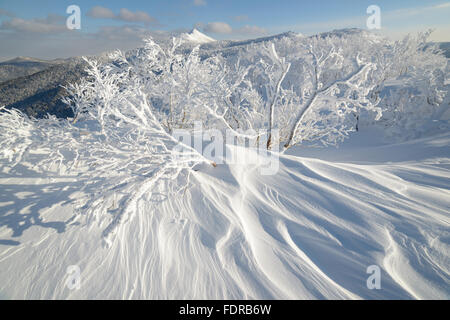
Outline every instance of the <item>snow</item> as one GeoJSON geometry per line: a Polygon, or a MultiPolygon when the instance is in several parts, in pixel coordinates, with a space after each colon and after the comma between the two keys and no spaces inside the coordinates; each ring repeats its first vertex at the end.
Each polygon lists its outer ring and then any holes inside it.
{"type": "Polygon", "coordinates": [[[0,297],[24,299],[279,299],[450,299],[449,223],[450,193],[450,133],[402,143],[393,144],[383,141],[377,131],[367,129],[355,134],[338,149],[332,147],[324,149],[293,148],[281,157],[278,175],[264,176],[259,173],[258,166],[245,160],[252,157],[249,150],[228,146],[228,151],[240,155],[240,163],[231,165],[200,166],[191,178],[192,185],[178,197],[165,197],[164,189],[138,201],[138,210],[120,225],[109,247],[101,241],[106,222],[77,214],[75,209],[89,188],[83,190],[76,176],[43,174],[33,169],[33,156],[23,159],[17,170],[0,173],[0,297]],[[366,268],[377,264],[381,269],[381,290],[368,290],[366,268]],[[66,285],[68,266],[80,266],[81,284],[79,290],[70,290],[66,285]]]}
{"type": "Polygon", "coordinates": [[[181,35],[181,38],[189,42],[201,44],[215,42],[216,40],[202,33],[196,29],[194,29],[189,33],[185,33],[181,35]]]}
{"type": "MultiPolygon", "coordinates": [[[[450,132],[445,113],[448,109],[448,87],[442,86],[446,63],[441,56],[419,50],[422,36],[382,47],[383,54],[376,57],[366,41],[370,36],[355,30],[338,31],[335,36],[302,38],[289,34],[253,41],[222,45],[183,47],[186,42],[202,43],[214,41],[196,30],[161,46],[149,38],[130,60],[121,52],[113,53],[106,64],[87,59],[89,77],[67,88],[72,98],[76,119],[31,119],[16,110],[0,110],[0,298],[14,299],[450,299],[450,132]],[[258,142],[282,151],[273,158],[213,137],[226,149],[226,162],[213,160],[198,150],[200,131],[251,139],[256,133],[242,133],[241,129],[270,129],[258,131],[258,142]],[[369,289],[370,271],[380,269],[380,289],[369,289]],[[264,175],[268,160],[277,161],[278,172],[264,175]],[[181,142],[176,138],[181,128],[188,138],[181,142]],[[320,141],[326,148],[314,148],[320,141]],[[386,97],[383,90],[394,90],[386,97]]],[[[377,37],[371,48],[381,47],[377,37]]]]}

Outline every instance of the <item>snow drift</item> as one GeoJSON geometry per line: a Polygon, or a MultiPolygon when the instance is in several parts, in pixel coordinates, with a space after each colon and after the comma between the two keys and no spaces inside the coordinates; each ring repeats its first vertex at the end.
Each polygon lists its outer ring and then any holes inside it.
{"type": "MultiPolygon", "coordinates": [[[[0,199],[2,214],[0,276],[2,298],[73,299],[100,298],[123,299],[285,299],[449,299],[449,168],[450,135],[446,134],[438,137],[396,145],[380,145],[362,149],[350,143],[327,158],[351,158],[351,161],[320,159],[318,154],[286,155],[281,158],[280,171],[277,176],[261,176],[254,164],[205,166],[192,175],[191,187],[177,197],[166,197],[164,189],[142,198],[134,215],[119,229],[116,239],[109,248],[102,245],[102,234],[106,224],[90,222],[86,216],[75,214],[76,200],[82,198],[77,177],[31,173],[32,162],[24,161],[17,174],[1,174],[2,195],[0,199]],[[369,290],[366,286],[366,268],[376,264],[382,269],[381,290],[369,290]],[[79,290],[70,290],[66,285],[68,266],[77,265],[81,271],[81,285],[79,290]],[[393,160],[391,164],[372,158],[372,153],[393,160]]],[[[245,150],[234,150],[242,155],[245,150]]]]}

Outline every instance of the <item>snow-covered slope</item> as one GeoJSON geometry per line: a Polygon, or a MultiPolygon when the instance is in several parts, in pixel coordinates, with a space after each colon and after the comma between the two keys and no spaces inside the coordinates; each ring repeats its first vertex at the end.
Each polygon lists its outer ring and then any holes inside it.
{"type": "Polygon", "coordinates": [[[206,43],[215,42],[216,40],[202,33],[196,29],[194,29],[189,33],[183,33],[180,37],[186,41],[194,43],[202,44],[206,43]]]}
{"type": "Polygon", "coordinates": [[[341,149],[310,150],[297,148],[281,158],[279,173],[273,176],[260,176],[257,165],[248,162],[250,151],[230,148],[231,152],[241,155],[239,164],[201,167],[191,178],[192,186],[178,196],[167,198],[163,190],[140,201],[136,213],[120,226],[110,248],[102,246],[103,221],[92,221],[73,212],[81,196],[80,183],[75,176],[47,176],[33,170],[33,158],[25,159],[17,172],[0,173],[0,298],[67,298],[172,299],[176,298],[299,299],[375,299],[450,298],[450,216],[450,133],[396,145],[385,145],[373,140],[375,132],[355,134],[341,149]],[[366,285],[367,267],[375,264],[381,268],[381,290],[369,290],[366,285]],[[66,286],[68,267],[74,265],[80,268],[81,288],[72,290],[66,286]]]}

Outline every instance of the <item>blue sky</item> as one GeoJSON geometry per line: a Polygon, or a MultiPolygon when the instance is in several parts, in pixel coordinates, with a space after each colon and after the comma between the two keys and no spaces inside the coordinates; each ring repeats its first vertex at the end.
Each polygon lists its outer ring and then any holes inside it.
{"type": "Polygon", "coordinates": [[[300,32],[307,35],[329,30],[350,27],[366,28],[367,6],[375,4],[381,8],[382,33],[397,38],[404,34],[432,28],[436,29],[431,40],[442,41],[450,41],[450,2],[442,0],[435,1],[403,0],[387,1],[383,0],[321,0],[311,1],[289,0],[165,0],[129,1],[117,0],[108,1],[64,0],[34,1],[29,0],[0,0],[0,60],[16,56],[33,56],[43,58],[52,58],[86,54],[93,54],[116,48],[128,49],[139,45],[142,37],[158,30],[171,31],[181,31],[196,28],[217,39],[237,39],[250,38],[290,31],[300,32]],[[69,32],[65,27],[66,8],[73,4],[80,6],[82,30],[69,32]]]}

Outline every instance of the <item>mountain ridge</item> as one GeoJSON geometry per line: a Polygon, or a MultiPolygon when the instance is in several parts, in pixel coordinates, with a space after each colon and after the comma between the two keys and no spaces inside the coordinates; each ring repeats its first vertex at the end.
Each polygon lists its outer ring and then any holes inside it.
{"type": "MultiPolygon", "coordinates": [[[[78,57],[63,59],[46,60],[29,57],[17,57],[0,63],[0,106],[18,109],[30,116],[37,117],[45,117],[48,113],[63,118],[72,117],[72,111],[69,106],[62,103],[61,98],[66,97],[68,93],[61,87],[71,83],[75,83],[84,76],[85,61],[78,57]]],[[[242,47],[252,44],[270,41],[275,39],[305,37],[304,35],[290,31],[274,35],[244,40],[216,40],[206,35],[194,28],[190,32],[178,34],[185,42],[185,49],[190,51],[193,45],[200,45],[203,57],[205,57],[219,53],[223,55],[235,55],[242,47]]],[[[313,35],[324,37],[331,35],[338,35],[360,33],[372,34],[369,30],[353,29],[340,29],[313,35]]],[[[450,58],[450,42],[438,44],[447,58],[450,58]]],[[[155,39],[155,41],[165,41],[168,45],[171,34],[164,38],[155,39]]],[[[101,60],[107,55],[103,53],[95,57],[101,60]]],[[[129,57],[133,55],[133,51],[141,49],[137,48],[128,52],[129,57]]]]}

